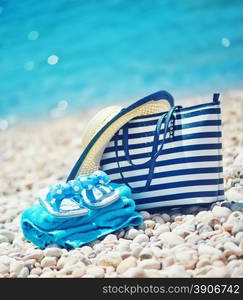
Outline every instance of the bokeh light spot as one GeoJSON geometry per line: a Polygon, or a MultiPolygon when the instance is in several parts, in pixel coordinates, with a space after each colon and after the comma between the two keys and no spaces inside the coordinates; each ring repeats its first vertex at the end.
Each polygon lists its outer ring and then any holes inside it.
{"type": "Polygon", "coordinates": [[[231,43],[229,39],[224,37],[225,38],[222,38],[221,42],[224,47],[229,47],[231,43]]]}
{"type": "Polygon", "coordinates": [[[57,64],[59,59],[59,57],[55,55],[51,55],[50,57],[49,55],[47,62],[48,60],[48,64],[53,65],[57,64]]]}
{"type": "Polygon", "coordinates": [[[31,31],[30,33],[29,31],[28,38],[28,39],[33,41],[37,39],[38,39],[39,35],[38,31],[31,31]]]}

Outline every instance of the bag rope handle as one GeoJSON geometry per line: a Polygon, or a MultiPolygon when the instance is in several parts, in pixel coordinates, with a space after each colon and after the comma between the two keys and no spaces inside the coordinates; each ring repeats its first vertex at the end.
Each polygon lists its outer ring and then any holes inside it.
{"type": "MultiPolygon", "coordinates": [[[[163,114],[159,119],[156,126],[155,131],[152,149],[151,156],[151,158],[146,162],[142,164],[134,164],[131,159],[130,157],[128,141],[128,127],[126,124],[125,131],[127,133],[123,134],[122,144],[123,142],[125,156],[130,165],[135,166],[139,166],[143,165],[145,166],[149,164],[149,172],[145,188],[146,191],[149,186],[150,186],[152,179],[154,171],[155,165],[156,160],[161,153],[163,149],[171,120],[175,120],[174,111],[182,107],[180,106],[174,106],[168,112],[163,114]],[[159,139],[161,127],[164,120],[165,120],[163,139],[159,148],[158,150],[159,143],[159,139]]],[[[114,138],[116,158],[119,170],[119,172],[123,180],[126,184],[128,186],[136,192],[136,188],[132,188],[126,181],[126,180],[123,175],[120,164],[118,154],[118,133],[117,133],[114,138]]],[[[172,126],[170,130],[170,134],[172,138],[174,135],[174,126],[172,126]]]]}

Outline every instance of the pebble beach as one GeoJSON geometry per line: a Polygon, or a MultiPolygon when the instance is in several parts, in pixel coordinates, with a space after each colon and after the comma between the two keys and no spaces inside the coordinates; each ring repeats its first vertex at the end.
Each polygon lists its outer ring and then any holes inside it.
{"type": "MultiPolygon", "coordinates": [[[[27,125],[22,125],[0,132],[0,245],[0,278],[59,278],[63,277],[80,278],[115,278],[190,277],[212,277],[235,278],[243,277],[243,116],[243,93],[240,89],[222,93],[223,164],[224,168],[225,200],[206,206],[192,206],[161,209],[155,215],[142,210],[144,221],[139,227],[127,227],[81,247],[68,251],[53,244],[44,249],[40,249],[25,239],[20,228],[21,213],[30,206],[36,203],[39,189],[47,188],[51,183],[64,182],[71,168],[80,154],[80,147],[82,134],[88,119],[92,117],[94,112],[86,112],[64,117],[46,122],[34,122],[27,125]]],[[[203,97],[184,101],[185,106],[206,102],[203,97]]]]}

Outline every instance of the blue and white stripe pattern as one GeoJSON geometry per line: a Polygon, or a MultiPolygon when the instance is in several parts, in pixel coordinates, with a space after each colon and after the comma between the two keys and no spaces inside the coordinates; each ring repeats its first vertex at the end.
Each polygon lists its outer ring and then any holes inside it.
{"type": "MultiPolygon", "coordinates": [[[[167,133],[162,152],[156,159],[152,182],[146,187],[149,171],[150,160],[157,122],[161,118],[161,114],[137,117],[132,120],[127,124],[128,138],[125,142],[129,150],[130,163],[128,160],[124,150],[124,127],[120,129],[118,133],[112,139],[105,150],[101,162],[101,167],[109,176],[112,181],[118,183],[125,183],[132,188],[137,208],[137,210],[151,210],[160,207],[182,205],[211,203],[216,201],[223,200],[224,194],[222,169],[220,103],[217,101],[186,108],[180,108],[174,112],[174,117],[175,115],[172,139],[167,133]]],[[[165,120],[163,120],[159,136],[159,147],[163,140],[163,132],[165,120]]]]}

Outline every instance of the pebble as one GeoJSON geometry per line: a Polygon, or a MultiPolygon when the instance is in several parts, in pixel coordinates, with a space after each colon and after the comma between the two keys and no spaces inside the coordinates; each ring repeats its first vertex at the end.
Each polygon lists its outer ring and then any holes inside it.
{"type": "Polygon", "coordinates": [[[138,266],[144,269],[160,269],[161,265],[159,261],[154,259],[147,259],[140,261],[138,264],[138,266]]]}
{"type": "Polygon", "coordinates": [[[73,270],[72,275],[72,277],[76,278],[80,278],[86,274],[86,268],[83,266],[84,267],[80,266],[82,267],[77,267],[73,270]]]}
{"type": "Polygon", "coordinates": [[[14,272],[18,275],[20,275],[20,274],[22,270],[25,266],[24,267],[24,262],[20,261],[13,260],[13,262],[12,260],[10,264],[10,268],[9,272],[11,273],[14,272]]]}
{"type": "Polygon", "coordinates": [[[30,273],[32,275],[41,275],[42,273],[42,269],[39,267],[35,267],[37,268],[33,268],[30,273]]]}
{"type": "Polygon", "coordinates": [[[241,169],[243,169],[243,151],[241,151],[237,156],[234,161],[233,164],[233,166],[241,166],[241,169]]]}
{"type": "Polygon", "coordinates": [[[159,236],[161,234],[165,232],[169,232],[170,230],[169,226],[166,224],[162,224],[164,225],[161,225],[157,228],[154,230],[154,234],[155,236],[159,236]]]}
{"type": "Polygon", "coordinates": [[[145,274],[145,277],[148,278],[164,278],[168,276],[163,271],[154,269],[146,269],[144,270],[145,274]]]}
{"type": "Polygon", "coordinates": [[[241,187],[234,187],[230,188],[230,189],[226,191],[225,196],[228,201],[234,202],[238,202],[243,200],[243,188],[241,187]]]}
{"type": "Polygon", "coordinates": [[[39,278],[39,276],[35,274],[31,274],[27,277],[30,278],[39,278]]]}
{"type": "Polygon", "coordinates": [[[122,277],[127,278],[145,278],[146,276],[146,275],[143,268],[138,266],[137,267],[133,267],[128,269],[127,271],[122,274],[122,277]]]}
{"type": "Polygon", "coordinates": [[[153,229],[156,223],[154,222],[156,221],[150,220],[145,220],[144,222],[146,229],[148,228],[153,229]]]}
{"type": "Polygon", "coordinates": [[[150,213],[146,211],[140,211],[140,213],[142,216],[144,220],[150,219],[151,217],[150,213]]]}
{"type": "Polygon", "coordinates": [[[226,207],[216,206],[215,205],[212,211],[212,215],[213,213],[214,217],[219,218],[225,217],[227,219],[230,214],[232,213],[230,209],[226,207]]]}
{"type": "Polygon", "coordinates": [[[146,228],[144,232],[147,237],[151,238],[153,235],[153,230],[150,228],[146,228]]]}
{"type": "Polygon", "coordinates": [[[149,237],[147,235],[140,233],[134,238],[133,242],[136,243],[140,244],[144,242],[148,242],[149,241],[149,237]]]}
{"type": "Polygon", "coordinates": [[[103,278],[105,273],[104,274],[104,269],[100,267],[96,266],[92,266],[92,267],[87,268],[87,275],[91,275],[95,278],[103,278]]]}
{"type": "Polygon", "coordinates": [[[0,229],[0,236],[5,236],[7,238],[8,242],[12,243],[15,237],[15,234],[12,232],[8,230],[0,229]]]}
{"type": "Polygon", "coordinates": [[[175,265],[170,266],[165,269],[166,273],[170,279],[170,277],[173,278],[186,278],[191,277],[189,273],[185,270],[183,266],[177,264],[173,264],[175,265]]]}
{"type": "Polygon", "coordinates": [[[72,257],[72,256],[67,257],[63,256],[58,260],[57,265],[57,269],[61,269],[64,268],[65,265],[70,265],[68,266],[76,264],[79,261],[79,257],[74,257],[76,256],[72,257]]]}
{"type": "Polygon", "coordinates": [[[9,266],[0,262],[0,274],[4,274],[3,275],[8,273],[9,271],[9,266]]]}
{"type": "Polygon", "coordinates": [[[103,240],[102,243],[105,244],[116,244],[117,242],[117,236],[113,234],[111,234],[107,235],[103,240]]]}
{"type": "Polygon", "coordinates": [[[232,254],[238,256],[239,256],[243,255],[243,251],[241,251],[241,249],[236,245],[232,242],[228,241],[224,243],[224,247],[226,251],[225,250],[225,255],[230,256],[232,254]]]}
{"type": "Polygon", "coordinates": [[[92,274],[86,274],[81,277],[83,278],[94,278],[96,277],[92,274]]]}
{"type": "Polygon", "coordinates": [[[153,256],[153,251],[149,248],[145,248],[140,252],[139,257],[141,260],[147,259],[151,259],[153,256]]]}
{"type": "Polygon", "coordinates": [[[0,244],[6,242],[6,243],[10,241],[8,239],[5,235],[1,235],[0,233],[0,244]]]}
{"type": "Polygon", "coordinates": [[[203,255],[205,254],[210,256],[221,257],[222,257],[223,253],[219,250],[213,247],[207,245],[201,244],[198,247],[198,251],[199,255],[203,255]]]}
{"type": "Polygon", "coordinates": [[[43,251],[38,249],[34,250],[31,250],[31,252],[29,254],[25,255],[23,259],[25,260],[34,259],[38,260],[39,262],[44,256],[43,251]]]}
{"type": "Polygon", "coordinates": [[[232,270],[231,277],[236,278],[243,278],[243,266],[238,266],[240,267],[236,267],[233,271],[232,270]]]}
{"type": "Polygon", "coordinates": [[[56,273],[53,271],[45,271],[47,272],[43,272],[40,276],[42,278],[55,278],[56,277],[56,273]]]}
{"type": "Polygon", "coordinates": [[[200,258],[200,259],[196,265],[196,269],[199,269],[203,267],[211,264],[210,259],[206,258],[200,258]]]}
{"type": "Polygon", "coordinates": [[[18,278],[27,278],[29,274],[29,269],[27,267],[23,267],[18,276],[18,278]]]}
{"type": "Polygon", "coordinates": [[[169,222],[170,220],[170,215],[169,215],[165,213],[164,213],[162,214],[161,215],[161,216],[165,223],[169,222]]]}
{"type": "Polygon", "coordinates": [[[198,261],[198,256],[196,251],[194,250],[189,250],[185,251],[177,251],[176,255],[175,253],[175,258],[176,262],[185,267],[185,269],[194,269],[195,266],[198,261]]]}
{"type": "Polygon", "coordinates": [[[125,236],[129,239],[135,240],[134,239],[141,233],[139,231],[133,228],[129,230],[125,236]]]}
{"type": "Polygon", "coordinates": [[[55,266],[56,264],[56,259],[55,257],[47,256],[48,257],[44,257],[41,261],[41,265],[43,268],[46,267],[55,266]]]}
{"type": "Polygon", "coordinates": [[[35,265],[34,264],[36,263],[36,260],[34,259],[27,259],[29,260],[25,260],[24,263],[27,268],[33,268],[31,267],[35,265]]]}
{"type": "Polygon", "coordinates": [[[215,267],[211,268],[206,274],[206,277],[213,278],[219,278],[228,277],[227,271],[225,267],[215,267]]]}
{"type": "Polygon", "coordinates": [[[156,256],[154,257],[159,258],[163,256],[163,252],[162,251],[159,247],[155,246],[152,246],[151,249],[153,256],[156,256]]]}
{"type": "MultiPolygon", "coordinates": [[[[98,253],[104,251],[105,249],[104,245],[100,243],[101,244],[95,244],[93,247],[94,250],[98,253]]],[[[90,248],[92,249],[91,246],[90,248]]]]}
{"type": "Polygon", "coordinates": [[[243,232],[243,220],[242,220],[239,222],[234,224],[232,228],[232,233],[235,234],[239,232],[243,232]]]}
{"type": "Polygon", "coordinates": [[[62,250],[60,248],[56,248],[52,247],[54,248],[46,248],[43,252],[44,256],[49,257],[61,257],[62,253],[62,250]]]}
{"type": "Polygon", "coordinates": [[[172,232],[165,232],[161,234],[160,234],[158,238],[161,240],[164,246],[164,247],[171,248],[182,243],[184,243],[184,239],[179,236],[176,234],[172,232]]]}
{"type": "Polygon", "coordinates": [[[239,246],[240,243],[243,239],[243,232],[238,232],[235,236],[235,241],[239,246]]]}
{"type": "Polygon", "coordinates": [[[164,224],[165,222],[162,217],[158,216],[154,216],[152,219],[153,221],[160,224],[164,224]]]}
{"type": "MultiPolygon", "coordinates": [[[[90,246],[84,246],[80,248],[81,253],[87,256],[94,251],[93,250],[90,246]]],[[[96,245],[93,247],[98,246],[98,244],[96,245]]]]}
{"type": "Polygon", "coordinates": [[[136,267],[137,263],[137,261],[135,257],[131,256],[127,258],[120,262],[120,263],[117,268],[117,270],[116,270],[118,274],[121,274],[125,272],[130,268],[136,267]]]}
{"type": "Polygon", "coordinates": [[[138,245],[139,246],[134,247],[131,252],[131,255],[137,258],[138,258],[140,254],[143,249],[142,247],[138,245]]]}
{"type": "Polygon", "coordinates": [[[117,267],[120,263],[122,261],[121,257],[119,253],[111,252],[105,256],[100,256],[97,261],[97,265],[100,266],[110,266],[117,267]]]}

